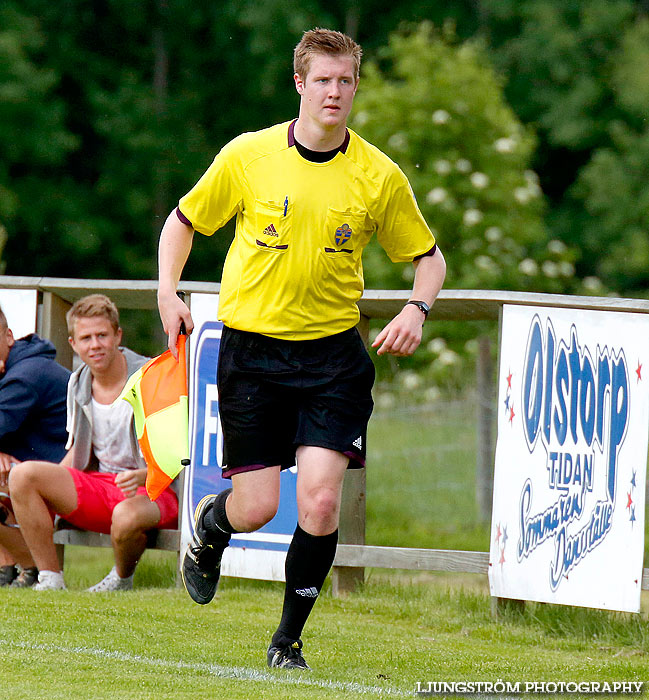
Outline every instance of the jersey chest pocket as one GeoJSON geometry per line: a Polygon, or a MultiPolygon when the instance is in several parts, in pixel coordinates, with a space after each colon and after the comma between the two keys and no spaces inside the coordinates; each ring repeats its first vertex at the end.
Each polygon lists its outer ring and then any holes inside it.
{"type": "Polygon", "coordinates": [[[360,252],[366,244],[369,237],[366,225],[366,217],[365,212],[345,211],[329,208],[327,212],[325,223],[323,253],[328,257],[335,259],[350,258],[356,251],[360,252]]]}
{"type": "Polygon", "coordinates": [[[271,253],[283,253],[287,251],[291,242],[291,209],[287,201],[284,205],[273,202],[267,202],[255,200],[255,244],[258,249],[271,253]]]}

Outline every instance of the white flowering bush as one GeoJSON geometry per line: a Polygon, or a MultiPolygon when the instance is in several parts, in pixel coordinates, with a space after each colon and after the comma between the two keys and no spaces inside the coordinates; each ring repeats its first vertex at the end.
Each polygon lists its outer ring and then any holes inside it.
{"type": "MultiPolygon", "coordinates": [[[[563,292],[584,290],[574,278],[574,253],[559,241],[550,241],[542,220],[544,202],[537,175],[529,168],[535,144],[534,135],[520,123],[504,99],[502,86],[479,42],[458,43],[454,35],[437,33],[429,22],[408,31],[395,34],[377,60],[365,63],[351,126],[395,160],[408,175],[420,207],[448,262],[446,287],[463,288],[510,289],[563,292]]],[[[394,267],[374,244],[368,251],[365,264],[367,287],[402,287],[412,276],[394,267]]]]}
{"type": "MultiPolygon", "coordinates": [[[[437,33],[428,22],[408,31],[395,34],[378,58],[365,64],[350,126],[400,164],[412,184],[419,205],[447,260],[446,288],[529,290],[533,291],[601,293],[595,278],[584,285],[574,278],[574,252],[559,240],[550,240],[542,219],[544,201],[537,175],[530,166],[535,144],[534,134],[523,126],[505,101],[502,86],[479,42],[458,43],[454,35],[437,33]]],[[[425,341],[412,359],[377,358],[380,380],[420,397],[433,387],[456,391],[473,380],[476,335],[490,331],[495,348],[497,344],[493,324],[425,323],[425,341]],[[413,369],[425,379],[421,386],[414,386],[413,369]]],[[[393,265],[374,240],[364,255],[366,287],[407,289],[412,283],[412,265],[393,265]]]]}

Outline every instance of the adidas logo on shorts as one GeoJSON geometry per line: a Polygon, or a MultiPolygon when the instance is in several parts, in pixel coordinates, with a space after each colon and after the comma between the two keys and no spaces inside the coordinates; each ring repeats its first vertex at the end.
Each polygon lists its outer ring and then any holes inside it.
{"type": "Polygon", "coordinates": [[[295,593],[303,597],[314,598],[318,597],[318,590],[314,586],[309,588],[301,589],[295,589],[295,593]]]}
{"type": "Polygon", "coordinates": [[[362,450],[363,440],[362,441],[362,436],[360,436],[355,440],[352,443],[357,449],[362,450]]]}

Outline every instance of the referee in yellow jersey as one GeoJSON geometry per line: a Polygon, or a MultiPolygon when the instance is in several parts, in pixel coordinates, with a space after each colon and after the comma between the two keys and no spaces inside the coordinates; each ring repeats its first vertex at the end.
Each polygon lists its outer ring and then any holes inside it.
{"type": "Polygon", "coordinates": [[[279,505],[280,471],[297,463],[298,522],[286,559],[286,586],[282,617],[266,654],[269,667],[309,669],[302,653],[301,633],[335,557],[342,485],[346,469],[364,465],[367,424],[372,410],[373,364],[355,328],[360,316],[357,303],[363,292],[362,251],[374,233],[393,262],[413,261],[416,276],[410,300],[379,334],[373,344],[379,354],[411,355],[421,342],[422,324],[446,277],[444,259],[417,206],[405,175],[388,157],[346,127],[358,83],[362,49],[348,35],[317,28],[304,34],[294,53],[294,79],[300,102],[298,119],[235,138],[222,149],[198,183],[181,200],[164,225],[159,242],[159,310],[173,352],[181,323],[191,332],[193,324],[190,312],[175,293],[195,232],[210,236],[236,215],[236,232],[224,265],[218,312],[224,324],[218,371],[220,413],[225,441],[223,475],[232,480],[232,489],[202,499],[195,511],[195,534],[183,559],[182,576],[189,595],[200,605],[211,601],[216,591],[222,554],[232,533],[255,531],[273,518],[279,505]]]}

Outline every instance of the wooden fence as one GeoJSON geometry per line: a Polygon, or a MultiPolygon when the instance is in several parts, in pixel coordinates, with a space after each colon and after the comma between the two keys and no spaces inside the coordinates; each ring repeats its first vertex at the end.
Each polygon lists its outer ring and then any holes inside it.
{"type": "MultiPolygon", "coordinates": [[[[333,569],[333,588],[336,595],[353,589],[363,578],[366,567],[488,574],[489,554],[485,552],[455,551],[373,546],[365,546],[365,469],[348,471],[344,484],[338,547],[333,569]]],[[[60,363],[72,367],[72,353],[67,338],[65,314],[73,302],[86,294],[99,292],[109,295],[120,309],[156,309],[157,281],[91,280],[38,277],[0,276],[0,289],[36,289],[39,294],[38,330],[42,336],[50,339],[57,348],[57,357],[60,363]]],[[[499,323],[503,305],[507,304],[588,310],[649,313],[649,301],[635,299],[591,297],[485,290],[443,290],[430,313],[428,321],[449,320],[461,322],[487,320],[499,323]]],[[[478,453],[476,496],[481,515],[485,517],[490,508],[493,479],[493,401],[495,380],[489,347],[483,341],[478,356],[477,388],[481,407],[478,433],[482,449],[478,453]]],[[[367,340],[370,319],[390,319],[400,311],[410,294],[408,290],[367,290],[358,305],[362,313],[359,331],[367,340]]],[[[80,544],[92,546],[110,546],[110,537],[93,533],[65,531],[56,536],[60,544],[80,544]]],[[[192,293],[218,293],[220,285],[213,283],[183,281],[179,287],[189,295],[190,306],[192,293]]],[[[178,550],[180,539],[178,531],[170,531],[159,535],[150,545],[161,549],[178,550]]],[[[649,591],[649,569],[643,569],[642,588],[649,591]]]]}

